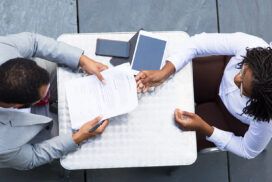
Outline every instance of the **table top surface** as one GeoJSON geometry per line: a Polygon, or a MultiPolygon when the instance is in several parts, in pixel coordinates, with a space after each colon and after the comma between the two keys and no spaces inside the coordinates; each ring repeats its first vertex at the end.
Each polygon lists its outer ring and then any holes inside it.
{"type": "MultiPolygon", "coordinates": [[[[108,168],[131,167],[164,166],[189,165],[195,161],[197,156],[195,131],[181,131],[175,124],[173,115],[175,108],[179,108],[189,111],[194,112],[193,82],[192,73],[192,67],[191,63],[152,91],[147,93],[138,95],[139,100],[139,104],[135,110],[130,113],[110,119],[110,123],[102,135],[94,138],[90,139],[79,147],[78,150],[65,156],[61,160],[62,166],[67,169],[87,169],[108,168]]],[[[136,33],[92,33],[90,34],[64,34],[59,37],[58,40],[83,49],[86,55],[109,66],[113,66],[109,63],[110,57],[95,56],[96,38],[102,38],[116,40],[123,40],[127,41],[136,33]]],[[[64,85],[66,81],[79,77],[79,75],[71,72],[68,68],[59,67],[57,72],[58,74],[58,98],[59,128],[60,134],[71,133],[71,126],[66,98],[64,85]]],[[[160,36],[167,39],[166,55],[170,55],[172,51],[176,51],[179,47],[189,36],[184,32],[153,32],[160,36]]]]}

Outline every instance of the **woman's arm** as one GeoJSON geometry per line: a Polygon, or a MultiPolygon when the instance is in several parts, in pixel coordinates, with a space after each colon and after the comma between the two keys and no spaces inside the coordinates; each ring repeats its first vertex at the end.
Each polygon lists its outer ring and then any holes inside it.
{"type": "Polygon", "coordinates": [[[272,136],[272,123],[270,123],[259,121],[260,122],[252,121],[248,130],[243,137],[239,136],[235,136],[232,132],[224,131],[212,126],[211,126],[200,117],[196,114],[178,110],[175,111],[175,119],[177,123],[182,129],[189,130],[193,130],[201,133],[207,137],[207,140],[213,142],[219,149],[229,151],[235,154],[244,158],[250,159],[255,157],[263,151],[269,142],[272,136]]]}
{"type": "Polygon", "coordinates": [[[272,123],[262,122],[263,121],[255,122],[257,121],[252,121],[250,125],[248,130],[243,137],[240,136],[236,136],[231,132],[224,131],[219,129],[215,128],[213,134],[209,137],[206,139],[212,142],[216,145],[216,146],[222,150],[226,150],[231,152],[241,157],[249,159],[254,158],[264,150],[268,144],[271,139],[272,135],[272,123]]]}
{"type": "Polygon", "coordinates": [[[268,45],[264,40],[255,36],[250,35],[243,33],[237,32],[239,33],[229,33],[231,34],[223,33],[202,33],[191,37],[180,46],[178,50],[174,54],[167,58],[166,64],[162,69],[157,71],[151,70],[145,70],[140,72],[136,77],[138,89],[140,91],[146,90],[150,87],[159,85],[165,80],[173,73],[181,69],[190,62],[193,58],[201,56],[218,55],[244,55],[247,47],[255,47],[262,46],[264,47],[268,45]]]}

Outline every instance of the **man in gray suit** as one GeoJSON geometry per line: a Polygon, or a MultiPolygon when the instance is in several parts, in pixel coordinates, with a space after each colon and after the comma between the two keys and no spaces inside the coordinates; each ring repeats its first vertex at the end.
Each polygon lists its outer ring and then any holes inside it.
{"type": "Polygon", "coordinates": [[[90,74],[95,74],[99,80],[103,81],[103,76],[99,73],[108,67],[89,58],[83,54],[83,50],[54,40],[37,34],[27,33],[22,33],[0,37],[0,168],[6,167],[24,170],[33,168],[51,161],[77,149],[79,143],[87,139],[103,132],[109,121],[104,122],[95,132],[89,132],[89,129],[93,127],[101,118],[99,117],[87,122],[75,133],[69,133],[44,140],[37,139],[49,128],[52,119],[48,117],[31,113],[30,110],[24,110],[20,108],[32,105],[38,102],[46,96],[50,86],[49,75],[47,71],[37,65],[31,58],[36,57],[42,58],[59,64],[66,65],[75,71],[79,67],[90,74]]]}

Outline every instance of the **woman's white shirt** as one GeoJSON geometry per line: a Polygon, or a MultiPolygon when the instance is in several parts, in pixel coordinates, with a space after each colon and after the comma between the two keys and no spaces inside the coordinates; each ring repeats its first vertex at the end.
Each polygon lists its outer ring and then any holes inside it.
{"type": "Polygon", "coordinates": [[[227,34],[219,33],[203,33],[193,36],[186,41],[176,53],[166,59],[173,63],[177,71],[184,67],[189,62],[196,57],[214,55],[228,55],[233,56],[226,67],[220,84],[219,95],[225,106],[231,114],[242,122],[248,124],[249,128],[244,137],[236,136],[231,132],[221,130],[215,127],[213,134],[209,137],[207,139],[215,144],[218,148],[232,152],[244,158],[253,158],[263,151],[269,142],[272,136],[272,122],[255,121],[252,117],[242,114],[243,109],[246,105],[248,98],[244,96],[241,98],[239,89],[234,82],[234,76],[239,73],[240,69],[237,69],[237,64],[242,61],[246,53],[246,48],[263,47],[267,47],[269,46],[263,39],[240,32],[227,34]]]}

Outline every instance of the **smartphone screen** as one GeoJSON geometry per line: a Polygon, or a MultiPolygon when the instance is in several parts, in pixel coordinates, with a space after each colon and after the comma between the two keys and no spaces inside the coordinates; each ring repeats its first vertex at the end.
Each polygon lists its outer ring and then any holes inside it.
{"type": "Polygon", "coordinates": [[[115,57],[121,57],[128,58],[129,56],[129,50],[130,46],[129,42],[115,40],[103,39],[97,39],[96,50],[96,55],[106,56],[115,57]]]}

